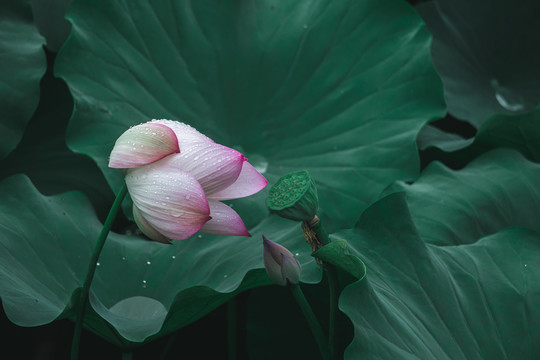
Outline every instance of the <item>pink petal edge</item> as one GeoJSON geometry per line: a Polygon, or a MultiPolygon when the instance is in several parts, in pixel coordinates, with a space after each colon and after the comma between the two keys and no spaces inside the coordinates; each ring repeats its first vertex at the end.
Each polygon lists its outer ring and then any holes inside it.
{"type": "Polygon", "coordinates": [[[220,191],[232,185],[238,178],[241,172],[245,158],[241,153],[235,150],[219,144],[205,142],[190,145],[182,148],[182,153],[174,156],[174,160],[179,167],[193,175],[202,186],[207,196],[220,191]]]}
{"type": "Polygon", "coordinates": [[[207,194],[207,198],[214,200],[227,200],[245,197],[252,195],[262,190],[268,183],[267,179],[248,162],[246,160],[243,164],[240,174],[235,182],[227,188],[211,194],[207,194]]]}
{"type": "Polygon", "coordinates": [[[210,212],[212,219],[204,224],[200,231],[206,233],[221,235],[240,236],[251,236],[239,215],[230,207],[218,201],[209,200],[210,212]]]}
{"type": "Polygon", "coordinates": [[[171,154],[179,153],[180,149],[177,137],[174,131],[166,125],[155,123],[145,123],[133,127],[124,132],[116,141],[114,146],[111,152],[108,166],[112,168],[133,168],[149,164],[159,160],[171,154]]]}

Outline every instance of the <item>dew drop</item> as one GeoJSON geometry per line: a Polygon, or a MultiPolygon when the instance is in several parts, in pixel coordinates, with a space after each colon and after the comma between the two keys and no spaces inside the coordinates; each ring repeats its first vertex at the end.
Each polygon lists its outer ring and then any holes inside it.
{"type": "Polygon", "coordinates": [[[174,255],[173,254],[172,259],[175,259],[177,257],[174,255]]]}
{"type": "Polygon", "coordinates": [[[298,256],[301,255],[297,252],[296,254],[295,252],[295,256],[298,256]]]}
{"type": "Polygon", "coordinates": [[[516,94],[506,87],[500,84],[497,79],[492,79],[490,83],[495,91],[495,97],[498,103],[506,110],[515,112],[524,110],[525,107],[523,103],[523,100],[520,95],[516,94]]]}
{"type": "Polygon", "coordinates": [[[223,278],[227,278],[229,276],[225,274],[224,276],[223,274],[223,278]]]}
{"type": "Polygon", "coordinates": [[[146,261],[146,264],[149,265],[152,263],[150,261],[146,261]]]}
{"type": "Polygon", "coordinates": [[[98,262],[97,261],[96,266],[100,266],[100,263],[98,262]]]}
{"type": "Polygon", "coordinates": [[[200,239],[201,237],[202,239],[202,235],[200,234],[196,236],[200,239]]]}
{"type": "Polygon", "coordinates": [[[255,154],[250,156],[250,163],[259,173],[264,174],[267,170],[269,165],[268,161],[261,155],[255,154]]]}

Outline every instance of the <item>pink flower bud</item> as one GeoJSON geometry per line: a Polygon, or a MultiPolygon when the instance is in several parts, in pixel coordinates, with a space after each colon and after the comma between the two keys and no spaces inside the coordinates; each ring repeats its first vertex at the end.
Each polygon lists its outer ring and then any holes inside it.
{"type": "Polygon", "coordinates": [[[268,239],[263,234],[263,244],[264,250],[263,254],[266,271],[271,280],[277,284],[283,286],[294,285],[298,284],[301,271],[301,267],[299,263],[289,250],[282,246],[268,239]]]}
{"type": "Polygon", "coordinates": [[[231,208],[219,201],[249,196],[259,191],[266,186],[267,180],[247,162],[245,157],[236,150],[218,144],[188,125],[179,122],[167,120],[153,120],[153,121],[132,127],[119,137],[111,153],[109,167],[127,169],[125,180],[133,202],[135,221],[143,233],[151,239],[162,242],[186,239],[199,231],[215,234],[243,236],[250,236],[240,216],[231,208]]]}

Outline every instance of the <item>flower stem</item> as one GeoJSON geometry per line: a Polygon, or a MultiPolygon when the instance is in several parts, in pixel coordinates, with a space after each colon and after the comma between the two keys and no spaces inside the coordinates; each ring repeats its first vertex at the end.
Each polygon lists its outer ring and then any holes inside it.
{"type": "Polygon", "coordinates": [[[78,304],[79,310],[77,315],[71,350],[71,359],[74,360],[78,359],[79,347],[81,335],[83,327],[83,320],[88,302],[89,289],[94,276],[98,260],[106,239],[122,203],[124,198],[127,193],[127,187],[125,182],[117,195],[102,229],[97,242],[93,250],[84,282],[79,295],[78,304]]]}
{"type": "MultiPolygon", "coordinates": [[[[329,311],[329,339],[328,341],[332,356],[332,359],[336,357],[335,343],[336,335],[336,327],[335,325],[338,307],[339,292],[337,271],[336,267],[332,264],[325,262],[324,267],[327,277],[329,289],[330,308],[329,311]]],[[[312,227],[312,229],[315,233],[321,244],[325,245],[331,242],[327,232],[324,228],[320,219],[312,227]]]]}
{"type": "Polygon", "coordinates": [[[329,288],[329,297],[330,301],[329,305],[330,309],[329,314],[329,333],[328,337],[330,350],[332,354],[332,358],[336,358],[335,338],[337,338],[336,333],[337,333],[336,320],[338,305],[339,292],[338,285],[338,281],[336,268],[331,264],[325,264],[329,288]]]}
{"type": "Polygon", "coordinates": [[[122,356],[121,359],[124,360],[132,360],[133,358],[133,353],[131,352],[122,352],[122,356]]]}
{"type": "Polygon", "coordinates": [[[234,360],[238,358],[238,352],[237,341],[238,327],[237,316],[238,314],[237,301],[235,296],[228,301],[227,306],[227,329],[228,351],[228,360],[234,360]]]}
{"type": "Polygon", "coordinates": [[[326,339],[324,335],[323,331],[314,314],[301,289],[299,285],[289,286],[291,290],[294,297],[301,309],[306,319],[317,342],[321,355],[324,360],[331,360],[331,352],[326,339]]]}

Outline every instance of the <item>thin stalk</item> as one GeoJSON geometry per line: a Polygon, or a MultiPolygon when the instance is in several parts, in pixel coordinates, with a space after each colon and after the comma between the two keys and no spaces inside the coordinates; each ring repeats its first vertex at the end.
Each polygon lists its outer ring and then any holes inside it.
{"type": "Polygon", "coordinates": [[[133,353],[131,352],[122,352],[122,356],[121,359],[124,360],[132,360],[133,358],[133,353]]]}
{"type": "Polygon", "coordinates": [[[176,332],[170,335],[168,340],[167,341],[167,342],[161,353],[160,360],[165,360],[174,342],[176,342],[176,340],[178,336],[179,331],[176,331],[176,332]]]}
{"type": "Polygon", "coordinates": [[[228,351],[228,360],[236,360],[238,357],[238,348],[237,344],[238,338],[238,321],[237,323],[238,310],[236,297],[234,297],[228,301],[227,306],[227,329],[228,351]]]}
{"type": "Polygon", "coordinates": [[[117,195],[102,229],[97,242],[94,247],[84,282],[80,292],[78,301],[79,309],[76,320],[75,328],[72,342],[71,355],[71,359],[74,360],[78,359],[79,347],[83,326],[83,320],[88,302],[89,289],[94,276],[98,260],[106,239],[118,212],[124,198],[127,193],[127,187],[125,183],[124,184],[117,195]]]}
{"type": "Polygon", "coordinates": [[[303,314],[306,319],[315,338],[319,348],[319,350],[324,360],[331,360],[332,358],[331,352],[327,341],[322,329],[315,316],[299,285],[289,286],[295,299],[300,307],[303,314]]]}
{"type": "Polygon", "coordinates": [[[330,302],[329,305],[330,309],[329,314],[329,328],[328,339],[330,350],[332,354],[333,359],[337,358],[336,355],[336,351],[335,340],[337,336],[336,318],[337,314],[339,293],[338,284],[337,272],[335,267],[331,264],[325,263],[329,289],[329,298],[330,302]]]}
{"type": "MultiPolygon", "coordinates": [[[[339,291],[337,271],[336,267],[332,264],[325,262],[324,267],[326,271],[328,281],[330,305],[329,312],[329,331],[328,329],[329,338],[328,342],[331,350],[332,358],[336,357],[335,341],[336,337],[336,319],[338,308],[338,303],[339,291]]],[[[324,228],[320,219],[312,228],[320,242],[325,245],[331,242],[327,232],[324,228]]]]}

